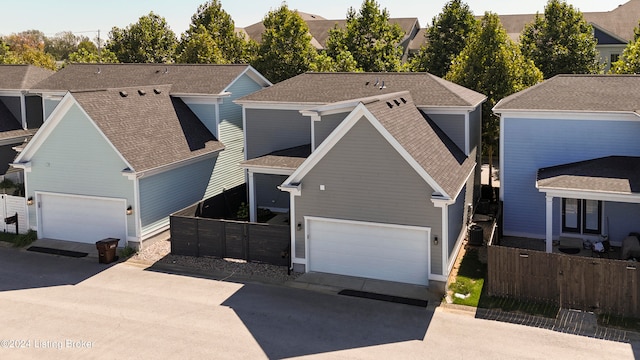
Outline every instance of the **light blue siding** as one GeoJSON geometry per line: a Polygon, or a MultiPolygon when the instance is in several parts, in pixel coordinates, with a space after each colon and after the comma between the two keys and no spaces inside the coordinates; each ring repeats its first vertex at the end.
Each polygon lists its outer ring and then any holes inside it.
{"type": "Polygon", "coordinates": [[[206,193],[205,198],[211,197],[221,193],[225,189],[230,189],[245,183],[245,174],[243,169],[238,164],[244,160],[244,137],[242,115],[242,107],[232,101],[236,99],[261,89],[262,87],[251,79],[248,75],[243,75],[232,84],[227,90],[231,92],[231,96],[224,98],[223,102],[219,107],[219,135],[218,139],[225,145],[225,149],[219,154],[215,167],[211,176],[209,185],[206,193]]]}
{"type": "Polygon", "coordinates": [[[336,114],[328,115],[321,117],[321,121],[313,121],[314,131],[314,137],[315,147],[317,148],[345,118],[349,113],[340,113],[336,114]]]}
{"type": "MultiPolygon", "coordinates": [[[[504,204],[504,231],[506,235],[524,235],[544,238],[545,230],[545,195],[537,190],[535,186],[538,169],[546,167],[613,155],[634,156],[640,155],[640,122],[634,121],[559,120],[505,118],[501,129],[504,145],[502,150],[503,158],[503,166],[500,170],[501,182],[504,204]]],[[[559,215],[554,220],[554,236],[559,233],[559,215]]],[[[554,214],[560,214],[559,201],[554,202],[554,214]]]]}
{"type": "Polygon", "coordinates": [[[216,122],[216,104],[212,103],[205,104],[197,103],[185,103],[190,109],[199,119],[212,134],[217,138],[218,136],[218,128],[216,122]]]}
{"type": "MultiPolygon", "coordinates": [[[[31,160],[31,171],[27,173],[27,195],[35,198],[34,193],[38,191],[127,199],[127,204],[134,204],[134,183],[121,174],[127,165],[87,118],[77,105],[73,105],[65,116],[45,140],[32,159],[24,159],[31,160]]],[[[128,236],[135,236],[136,226],[134,216],[127,216],[128,236]]],[[[28,207],[30,226],[36,226],[36,205],[28,207]]]]}
{"type": "Polygon", "coordinates": [[[465,114],[430,114],[428,115],[445,134],[463,151],[465,151],[465,141],[466,137],[465,120],[465,114]]]}
{"type": "Polygon", "coordinates": [[[169,215],[201,200],[206,192],[211,174],[216,163],[215,158],[210,158],[195,163],[148,177],[144,177],[139,180],[140,204],[140,216],[142,236],[169,224],[169,215]]]}
{"type": "Polygon", "coordinates": [[[309,116],[304,116],[296,110],[246,109],[246,145],[247,159],[250,159],[265,155],[274,151],[305,145],[311,143],[311,120],[309,116]]]}
{"type": "Polygon", "coordinates": [[[276,187],[280,185],[286,180],[287,176],[261,174],[255,173],[254,177],[256,189],[256,197],[257,207],[268,208],[275,208],[288,209],[290,197],[288,192],[283,192],[276,187]]]}
{"type": "Polygon", "coordinates": [[[44,106],[45,116],[44,121],[46,121],[51,114],[55,109],[60,102],[60,100],[46,99],[44,99],[44,106]]]}

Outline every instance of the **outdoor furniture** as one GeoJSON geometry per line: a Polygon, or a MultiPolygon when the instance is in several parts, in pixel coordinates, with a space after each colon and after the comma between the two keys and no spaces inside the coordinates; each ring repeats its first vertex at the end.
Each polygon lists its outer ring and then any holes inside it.
{"type": "Polygon", "coordinates": [[[608,259],[611,248],[609,240],[603,240],[605,241],[600,241],[593,244],[592,249],[592,253],[594,256],[601,257],[606,256],[608,259]]]}

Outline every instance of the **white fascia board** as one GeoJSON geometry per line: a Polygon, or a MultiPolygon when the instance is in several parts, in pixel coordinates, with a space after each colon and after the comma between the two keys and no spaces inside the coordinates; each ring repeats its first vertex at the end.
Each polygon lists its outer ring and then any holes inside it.
{"type": "Polygon", "coordinates": [[[303,163],[283,184],[299,183],[302,179],[346,134],[362,117],[366,118],[374,127],[405,160],[431,187],[434,191],[445,198],[450,198],[438,183],[423,169],[384,127],[368,110],[364,104],[359,104],[338,126],[303,163]]]}
{"type": "Polygon", "coordinates": [[[43,99],[52,100],[60,100],[64,97],[67,92],[65,91],[57,91],[37,90],[32,90],[28,91],[31,93],[40,94],[41,95],[43,99]]]}
{"type": "Polygon", "coordinates": [[[15,168],[24,170],[26,172],[31,172],[31,167],[32,163],[29,161],[30,162],[12,163],[10,165],[15,168]]]}
{"type": "Polygon", "coordinates": [[[224,101],[224,97],[220,97],[215,95],[213,96],[201,96],[185,95],[186,96],[171,95],[175,97],[179,97],[186,104],[203,104],[207,105],[208,104],[213,105],[220,104],[224,101]]]}
{"type": "MultiPolygon", "coordinates": [[[[221,148],[221,150],[197,156],[186,160],[182,160],[154,168],[149,169],[141,171],[135,171],[136,177],[139,178],[151,176],[179,168],[188,165],[204,160],[211,158],[217,157],[220,151],[225,150],[221,148]]],[[[123,175],[128,176],[126,170],[123,170],[123,175]]],[[[133,169],[130,166],[129,169],[133,169]]]]}
{"type": "Polygon", "coordinates": [[[348,112],[353,111],[358,104],[360,104],[360,100],[355,102],[344,103],[336,104],[329,104],[331,105],[317,107],[312,109],[302,110],[299,112],[304,116],[317,116],[319,122],[321,119],[318,117],[324,116],[335,114],[348,112]]]}
{"type": "Polygon", "coordinates": [[[477,106],[473,107],[474,106],[456,107],[443,107],[421,106],[415,106],[420,110],[426,114],[443,115],[458,115],[467,114],[477,109],[477,106]]]}
{"type": "Polygon", "coordinates": [[[319,106],[326,105],[322,103],[296,103],[274,102],[250,101],[245,101],[233,100],[233,102],[242,106],[247,109],[253,109],[276,110],[296,110],[300,111],[305,110],[312,109],[319,106]]]}
{"type": "Polygon", "coordinates": [[[246,75],[250,78],[255,82],[263,87],[268,87],[272,85],[272,83],[256,70],[256,69],[249,65],[247,65],[244,71],[240,74],[233,80],[231,81],[223,91],[228,92],[230,87],[239,79],[244,75],[246,75]]]}
{"type": "Polygon", "coordinates": [[[576,111],[568,110],[564,111],[554,110],[504,110],[496,109],[497,105],[493,109],[494,112],[499,114],[506,119],[513,118],[535,119],[550,120],[582,120],[605,121],[638,121],[640,114],[633,111],[576,111]]]}
{"type": "Polygon", "coordinates": [[[294,196],[300,196],[301,194],[301,184],[288,184],[284,185],[284,184],[276,187],[282,191],[288,192],[294,196]]]}
{"type": "Polygon", "coordinates": [[[455,204],[455,200],[453,199],[449,199],[441,197],[434,196],[430,199],[436,208],[444,208],[449,206],[455,204]]]}
{"type": "Polygon", "coordinates": [[[0,96],[13,96],[17,97],[22,96],[22,91],[17,89],[15,90],[2,89],[1,91],[0,89],[0,96]]]}
{"type": "Polygon", "coordinates": [[[246,169],[251,173],[265,174],[274,175],[283,175],[290,176],[294,171],[294,169],[278,168],[264,167],[248,165],[239,164],[239,167],[246,169]]]}
{"type": "Polygon", "coordinates": [[[598,191],[574,190],[543,187],[538,188],[539,192],[544,193],[548,196],[559,198],[568,198],[592,200],[629,203],[640,203],[640,194],[632,194],[598,191]]]}

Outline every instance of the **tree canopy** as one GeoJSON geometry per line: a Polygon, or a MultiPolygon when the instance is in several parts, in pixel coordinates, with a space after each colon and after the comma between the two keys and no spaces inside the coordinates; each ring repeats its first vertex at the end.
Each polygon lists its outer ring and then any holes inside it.
{"type": "Polygon", "coordinates": [[[317,54],[315,49],[311,44],[311,38],[307,24],[296,12],[289,9],[287,5],[283,4],[277,9],[269,12],[263,20],[265,29],[262,35],[262,41],[259,47],[258,56],[253,66],[273,83],[278,82],[308,71],[317,54]]]}
{"type": "Polygon", "coordinates": [[[422,47],[417,55],[411,60],[410,67],[413,71],[426,71],[442,78],[447,73],[454,58],[460,53],[467,43],[471,35],[477,31],[478,23],[468,5],[460,0],[451,0],[445,4],[441,13],[433,18],[431,26],[427,28],[425,33],[426,45],[422,47]]]}
{"type": "Polygon", "coordinates": [[[198,7],[197,11],[192,17],[189,29],[183,34],[176,50],[176,57],[178,62],[191,63],[249,63],[250,57],[245,39],[235,32],[235,25],[230,15],[223,10],[219,0],[210,0],[198,7]]]}
{"type": "Polygon", "coordinates": [[[50,54],[44,51],[46,37],[41,31],[35,30],[30,30],[12,34],[4,38],[0,45],[0,64],[29,64],[53,70],[57,70],[57,66],[54,57],[50,54]]]}
{"type": "Polygon", "coordinates": [[[109,39],[107,43],[107,49],[115,54],[119,62],[130,63],[169,63],[173,62],[175,49],[177,44],[177,40],[175,35],[164,18],[152,12],[139,18],[138,22],[131,24],[123,29],[114,26],[109,34],[109,39]]]}
{"type": "Polygon", "coordinates": [[[351,56],[357,65],[357,68],[363,71],[399,71],[401,67],[401,61],[403,50],[400,44],[404,34],[399,25],[391,23],[389,14],[386,9],[381,10],[379,4],[374,0],[365,0],[358,12],[352,7],[348,10],[345,29],[336,27],[330,31],[326,46],[328,55],[339,63],[343,62],[351,56]]]}
{"type": "Polygon", "coordinates": [[[634,38],[625,48],[622,54],[617,61],[611,64],[610,72],[614,74],[636,74],[640,73],[640,23],[634,30],[634,38]]]}
{"type": "Polygon", "coordinates": [[[544,15],[537,14],[533,23],[526,25],[521,37],[521,51],[527,57],[533,60],[536,65],[543,73],[545,78],[549,78],[559,74],[599,73],[603,67],[599,64],[598,53],[596,49],[597,42],[593,34],[592,26],[586,22],[581,12],[562,0],[549,0],[544,11],[544,15]]]}
{"type": "Polygon", "coordinates": [[[522,55],[518,47],[508,36],[497,15],[487,12],[482,18],[479,31],[473,35],[467,45],[455,59],[445,78],[465,87],[487,95],[487,99],[483,105],[482,111],[483,123],[483,142],[487,153],[492,154],[496,147],[499,134],[499,118],[491,111],[498,101],[505,97],[535,84],[542,80],[542,73],[536,67],[533,62],[522,55]]]}

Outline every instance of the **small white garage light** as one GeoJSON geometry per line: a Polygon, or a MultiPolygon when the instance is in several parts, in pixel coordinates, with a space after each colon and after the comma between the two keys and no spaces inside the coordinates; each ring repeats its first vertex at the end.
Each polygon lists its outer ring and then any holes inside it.
{"type": "Polygon", "coordinates": [[[29,197],[27,200],[26,204],[30,206],[31,205],[33,205],[34,201],[33,202],[33,197],[29,197]]]}
{"type": "Polygon", "coordinates": [[[133,206],[129,205],[126,210],[126,215],[132,215],[133,213],[132,207],[133,206]]]}
{"type": "Polygon", "coordinates": [[[325,190],[325,185],[320,185],[320,190],[323,191],[325,190]]]}
{"type": "Polygon", "coordinates": [[[434,245],[438,245],[439,241],[438,240],[438,236],[435,236],[434,239],[434,245]]]}

